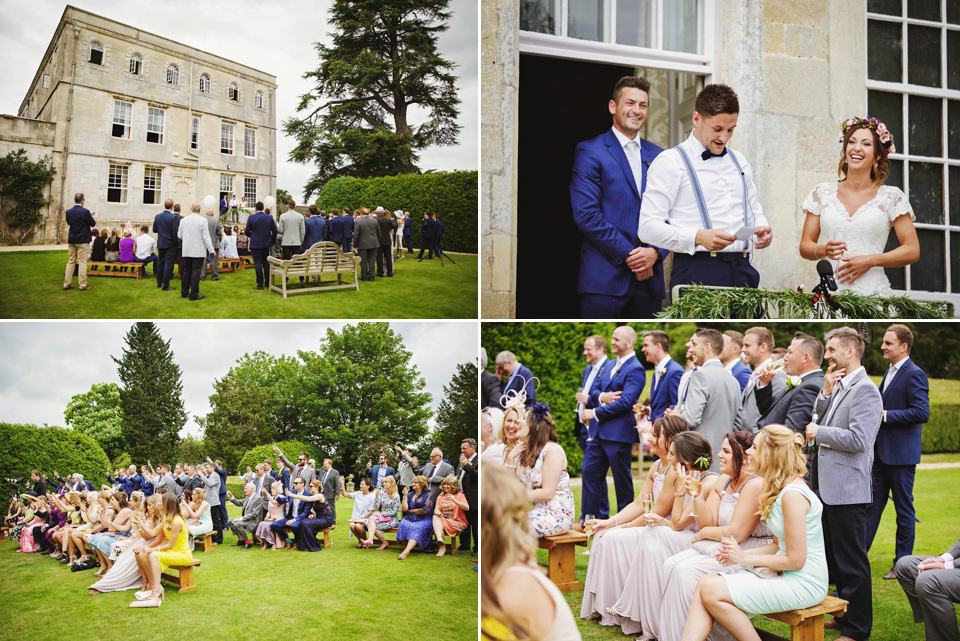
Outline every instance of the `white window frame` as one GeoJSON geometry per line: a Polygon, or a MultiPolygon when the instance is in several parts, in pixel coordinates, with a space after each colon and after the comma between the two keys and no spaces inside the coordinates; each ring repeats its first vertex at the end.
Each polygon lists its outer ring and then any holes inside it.
{"type": "Polygon", "coordinates": [[[201,133],[201,122],[199,116],[191,116],[191,125],[189,146],[191,150],[199,150],[200,146],[201,133]]]}
{"type": "Polygon", "coordinates": [[[243,195],[249,207],[250,206],[257,202],[257,181],[256,177],[244,176],[244,190],[243,195]],[[252,193],[249,189],[252,182],[252,193]]]}
{"type": "Polygon", "coordinates": [[[165,110],[157,107],[148,106],[147,134],[146,141],[152,144],[164,144],[165,122],[165,110]],[[154,141],[149,140],[149,135],[152,133],[158,134],[158,140],[154,141]],[[159,116],[159,123],[157,123],[156,116],[159,116]]]}
{"type": "Polygon", "coordinates": [[[655,0],[652,22],[655,26],[652,47],[641,47],[616,43],[616,0],[604,0],[607,9],[602,30],[606,40],[602,42],[567,37],[567,29],[569,0],[553,0],[560,29],[559,35],[524,31],[519,32],[519,53],[635,67],[643,67],[707,75],[706,83],[714,73],[715,47],[714,29],[716,18],[715,0],[700,0],[701,54],[663,50],[663,4],[671,0],[655,0]]]}
{"type": "Polygon", "coordinates": [[[132,133],[132,120],[133,102],[118,99],[114,99],[114,105],[113,118],[111,124],[111,137],[130,141],[132,133]],[[127,115],[130,117],[128,120],[118,120],[118,105],[128,105],[127,115]],[[125,131],[123,136],[117,136],[113,135],[113,126],[120,125],[124,126],[125,131]]]}
{"type": "Polygon", "coordinates": [[[263,92],[257,91],[255,94],[255,107],[260,109],[264,109],[264,97],[263,92]]]}
{"type": "Polygon", "coordinates": [[[50,87],[51,82],[51,78],[50,74],[43,74],[42,81],[42,87],[46,89],[50,87]]]}
{"type": "Polygon", "coordinates": [[[960,90],[947,89],[947,31],[960,31],[960,26],[946,22],[947,0],[941,0],[941,22],[907,18],[907,3],[903,2],[901,16],[867,12],[864,24],[864,67],[868,75],[869,53],[869,20],[892,22],[902,25],[902,71],[901,82],[878,81],[866,78],[864,103],[868,104],[870,90],[900,94],[902,105],[903,132],[895,132],[897,152],[889,155],[890,159],[903,161],[903,190],[910,199],[910,162],[924,162],[942,165],[944,222],[939,224],[914,222],[916,229],[940,231],[944,236],[944,292],[912,289],[911,277],[913,265],[904,267],[904,278],[905,290],[893,290],[898,294],[904,294],[919,300],[945,300],[952,303],[960,313],[960,293],[952,293],[951,232],[960,233],[960,220],[951,223],[949,171],[951,166],[960,172],[960,159],[951,159],[949,155],[948,100],[960,101],[960,90]],[[909,77],[908,54],[908,25],[928,26],[941,29],[940,51],[941,87],[936,88],[910,84],[902,80],[909,77]],[[909,153],[909,96],[929,97],[941,100],[941,137],[942,157],[919,156],[909,153]]]}
{"type": "Polygon", "coordinates": [[[246,126],[244,132],[244,156],[248,158],[256,158],[256,146],[257,130],[254,128],[246,126]]]}
{"type": "Polygon", "coordinates": [[[199,82],[199,92],[203,94],[211,94],[211,80],[209,75],[205,73],[200,75],[199,82]]]}
{"type": "Polygon", "coordinates": [[[175,86],[179,85],[180,72],[178,66],[172,63],[167,66],[166,70],[165,81],[168,84],[175,86]]]}
{"type": "Polygon", "coordinates": [[[235,193],[234,188],[235,174],[229,174],[221,173],[219,183],[220,190],[219,188],[220,193],[226,193],[229,201],[229,195],[235,193]],[[224,188],[225,184],[225,178],[229,183],[226,188],[224,188]]]}
{"type": "Polygon", "coordinates": [[[88,51],[88,55],[87,62],[99,66],[103,66],[105,58],[105,50],[102,44],[96,41],[90,43],[88,51]],[[93,62],[93,52],[97,50],[100,54],[100,62],[93,62]]]}
{"type": "Polygon", "coordinates": [[[239,86],[235,83],[232,82],[228,84],[227,91],[227,99],[234,102],[239,102],[239,86]]]}
{"type": "Polygon", "coordinates": [[[141,75],[143,67],[142,64],[143,64],[142,57],[138,54],[133,54],[130,59],[129,69],[128,70],[130,74],[135,75],[141,75]]]}
{"type": "Polygon", "coordinates": [[[234,142],[235,144],[234,135],[234,124],[225,122],[221,122],[220,143],[220,150],[222,154],[229,155],[234,155],[235,149],[234,142]],[[229,146],[225,147],[224,142],[228,142],[229,146]],[[229,135],[224,135],[228,132],[226,128],[229,128],[229,135]],[[228,149],[228,151],[224,151],[224,149],[228,149]]]}
{"type": "Polygon", "coordinates": [[[114,204],[127,204],[128,200],[129,172],[129,165],[110,162],[108,165],[108,179],[107,202],[114,204]],[[120,189],[120,201],[113,201],[109,200],[109,193],[111,189],[120,189]],[[115,176],[120,177],[118,182],[112,182],[115,176]]]}
{"type": "Polygon", "coordinates": [[[159,204],[162,202],[161,194],[162,188],[162,177],[163,169],[160,167],[151,167],[149,166],[144,168],[143,204],[159,204]],[[146,196],[148,191],[153,192],[154,196],[153,201],[148,203],[146,196]]]}

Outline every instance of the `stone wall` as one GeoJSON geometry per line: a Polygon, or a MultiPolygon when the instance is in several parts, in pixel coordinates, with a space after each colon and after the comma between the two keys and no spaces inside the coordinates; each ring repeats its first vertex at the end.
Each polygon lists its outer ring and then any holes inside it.
{"type": "MultiPolygon", "coordinates": [[[[31,161],[37,161],[44,157],[51,158],[57,168],[60,157],[54,150],[56,127],[54,123],[0,114],[0,156],[4,156],[19,149],[23,149],[31,161]]],[[[57,175],[45,193],[55,205],[59,198],[60,181],[57,175]]],[[[43,242],[52,231],[52,226],[45,221],[33,240],[43,242]]],[[[0,221],[0,227],[5,232],[7,231],[5,221],[0,221]]],[[[7,241],[6,232],[3,239],[7,241]]]]}

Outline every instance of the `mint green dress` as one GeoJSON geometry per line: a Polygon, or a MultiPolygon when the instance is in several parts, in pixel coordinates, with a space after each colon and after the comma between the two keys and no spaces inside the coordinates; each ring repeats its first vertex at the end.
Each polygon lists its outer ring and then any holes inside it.
{"type": "Polygon", "coordinates": [[[806,516],[807,550],[806,562],[801,570],[784,571],[781,577],[765,579],[745,570],[722,574],[735,605],[750,616],[810,607],[819,604],[827,595],[828,575],[821,519],[823,507],[821,501],[805,483],[795,482],[785,487],[777,497],[767,523],[779,542],[779,554],[785,554],[785,542],[784,519],[781,503],[783,495],[790,490],[802,493],[811,504],[806,516]]]}

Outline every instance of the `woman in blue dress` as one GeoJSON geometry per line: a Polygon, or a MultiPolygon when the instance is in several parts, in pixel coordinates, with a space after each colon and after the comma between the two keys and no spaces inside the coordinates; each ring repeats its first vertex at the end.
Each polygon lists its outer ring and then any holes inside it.
{"type": "Polygon", "coordinates": [[[738,564],[745,569],[730,573],[704,575],[699,581],[689,610],[682,641],[704,641],[716,621],[739,641],[760,639],[749,618],[761,614],[811,607],[820,603],[827,594],[828,576],[821,519],[822,503],[802,479],[807,470],[803,449],[804,437],[781,425],[768,425],[758,434],[748,454],[756,463],[756,473],[764,479],[759,499],[760,515],[775,535],[774,543],[745,551],[733,540],[724,540],[717,560],[726,565],[738,564]]]}
{"type": "Polygon", "coordinates": [[[401,560],[405,559],[417,544],[423,551],[430,547],[432,539],[432,518],[434,503],[426,477],[419,475],[412,480],[413,493],[409,492],[408,488],[404,488],[402,510],[405,516],[398,526],[397,541],[407,541],[406,549],[397,557],[401,560]]]}
{"type": "Polygon", "coordinates": [[[324,546],[316,539],[319,532],[334,525],[334,515],[321,490],[321,482],[315,478],[310,485],[308,496],[300,497],[303,501],[312,503],[312,511],[307,518],[301,519],[293,529],[296,547],[301,551],[320,551],[324,546]]]}

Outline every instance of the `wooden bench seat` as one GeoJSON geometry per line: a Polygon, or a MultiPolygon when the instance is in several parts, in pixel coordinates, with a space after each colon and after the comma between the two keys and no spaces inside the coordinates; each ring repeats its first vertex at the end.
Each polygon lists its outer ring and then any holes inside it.
{"type": "MultiPolygon", "coordinates": [[[[776,613],[764,614],[766,618],[786,623],[791,627],[790,641],[824,641],[824,615],[841,616],[847,611],[848,601],[831,596],[827,596],[820,604],[808,608],[776,613]]],[[[767,631],[758,630],[759,636],[765,641],[785,641],[785,639],[767,631]]]]}
{"type": "Polygon", "coordinates": [[[201,537],[198,538],[202,539],[203,545],[203,550],[205,553],[213,550],[215,546],[214,545],[213,538],[214,532],[212,531],[199,536],[201,537]]]}
{"type": "Polygon", "coordinates": [[[7,540],[7,536],[10,529],[10,527],[8,526],[2,526],[4,527],[0,527],[0,542],[6,541],[7,540]]]}
{"type": "Polygon", "coordinates": [[[588,538],[586,534],[574,531],[569,531],[559,535],[543,537],[538,539],[538,547],[548,550],[547,576],[562,591],[569,591],[582,590],[584,586],[576,579],[575,566],[577,546],[586,546],[588,538]]]}
{"type": "Polygon", "coordinates": [[[359,257],[343,252],[336,243],[325,241],[314,245],[304,253],[297,254],[287,260],[281,260],[272,256],[267,259],[270,269],[269,290],[282,294],[285,299],[290,294],[310,293],[341,289],[359,289],[359,257]],[[343,276],[353,274],[353,282],[344,282],[343,276]],[[305,280],[300,283],[295,282],[301,277],[305,280]],[[289,279],[295,279],[294,283],[289,283],[289,279]]]}
{"type": "Polygon", "coordinates": [[[168,571],[172,570],[177,572],[177,574],[167,573],[162,574],[161,578],[179,587],[178,592],[182,593],[196,589],[196,586],[193,579],[193,568],[201,565],[200,560],[194,559],[190,565],[172,565],[167,568],[168,571]]]}
{"type": "MultiPolygon", "coordinates": [[[[218,271],[222,273],[226,273],[238,271],[244,269],[244,264],[241,258],[221,258],[218,258],[218,271]]],[[[174,265],[173,276],[180,279],[180,265],[178,260],[174,265]]],[[[207,274],[212,274],[212,269],[210,263],[205,262],[204,267],[207,274]]]]}
{"type": "Polygon", "coordinates": [[[88,276],[105,276],[122,277],[138,279],[142,279],[145,275],[143,263],[135,262],[117,262],[87,261],[87,272],[88,276]]]}

